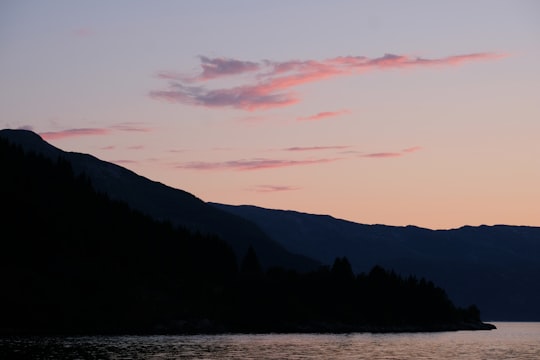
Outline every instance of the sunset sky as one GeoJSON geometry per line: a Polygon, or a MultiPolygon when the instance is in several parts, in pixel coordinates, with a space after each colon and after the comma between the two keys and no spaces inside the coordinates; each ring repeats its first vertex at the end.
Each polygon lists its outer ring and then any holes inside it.
{"type": "Polygon", "coordinates": [[[0,127],[31,129],[62,150],[87,153],[120,165],[146,177],[189,192],[205,201],[250,205],[323,214],[367,224],[412,225],[440,229],[483,224],[540,225],[540,1],[378,1],[238,1],[49,1],[3,0],[0,5],[0,127]]]}

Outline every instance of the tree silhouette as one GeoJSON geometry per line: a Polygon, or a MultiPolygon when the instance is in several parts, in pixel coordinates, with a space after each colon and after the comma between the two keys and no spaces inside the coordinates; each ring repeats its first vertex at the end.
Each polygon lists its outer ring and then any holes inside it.
{"type": "Polygon", "coordinates": [[[331,269],[331,276],[333,281],[342,284],[349,284],[353,282],[355,278],[355,276],[350,263],[346,256],[341,258],[336,258],[331,269]]]}
{"type": "Polygon", "coordinates": [[[262,268],[255,251],[253,247],[250,245],[246,253],[246,254],[242,260],[240,268],[240,272],[242,276],[252,279],[258,279],[262,277],[263,273],[262,268]]]}

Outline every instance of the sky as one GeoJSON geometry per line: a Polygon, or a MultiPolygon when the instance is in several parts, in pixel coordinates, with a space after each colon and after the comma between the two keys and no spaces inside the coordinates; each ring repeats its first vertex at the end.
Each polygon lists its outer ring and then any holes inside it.
{"type": "Polygon", "coordinates": [[[239,1],[136,1],[1,0],[0,4],[0,127],[31,129],[62,150],[87,153],[122,166],[148,178],[189,192],[206,201],[324,214],[365,224],[413,225],[434,229],[449,229],[466,225],[499,224],[540,226],[540,2],[534,0],[378,1],[239,1]]]}

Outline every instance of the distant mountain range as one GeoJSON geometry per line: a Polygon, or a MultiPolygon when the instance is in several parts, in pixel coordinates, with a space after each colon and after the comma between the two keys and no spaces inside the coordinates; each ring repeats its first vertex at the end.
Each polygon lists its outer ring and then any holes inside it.
{"type": "Polygon", "coordinates": [[[252,206],[235,206],[220,204],[212,204],[218,208],[243,217],[256,223],[270,236],[291,252],[300,253],[326,264],[330,264],[336,256],[347,256],[356,272],[365,272],[377,264],[402,274],[412,274],[428,278],[446,290],[452,300],[458,305],[474,303],[480,307],[484,319],[498,320],[540,321],[540,227],[512,226],[501,225],[474,227],[470,226],[449,230],[431,230],[414,226],[400,227],[380,225],[365,225],[338,219],[325,215],[314,215],[293,211],[273,210],[252,206]]]}
{"type": "Polygon", "coordinates": [[[45,142],[34,132],[23,130],[0,130],[0,136],[20,145],[26,151],[34,151],[52,159],[63,158],[69,161],[76,174],[86,173],[96,190],[107,194],[111,199],[124,201],[131,207],[155,218],[204,233],[217,234],[230,244],[240,260],[251,245],[265,268],[278,266],[300,270],[313,270],[322,264],[330,265],[336,257],[346,256],[356,272],[367,272],[376,264],[403,274],[412,274],[429,279],[446,290],[452,300],[458,305],[476,304],[482,311],[482,319],[540,321],[540,286],[540,227],[496,226],[464,227],[452,230],[430,230],[412,226],[402,227],[379,225],[364,225],[334,218],[330,216],[306,214],[292,211],[272,210],[251,206],[234,206],[204,202],[191,194],[145,178],[117,165],[100,160],[90,155],[63,151],[45,142]]]}

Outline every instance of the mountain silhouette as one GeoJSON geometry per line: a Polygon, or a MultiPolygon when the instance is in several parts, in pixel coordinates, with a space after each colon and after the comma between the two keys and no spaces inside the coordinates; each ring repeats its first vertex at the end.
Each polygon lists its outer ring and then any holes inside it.
{"type": "Polygon", "coordinates": [[[216,234],[230,245],[238,259],[242,259],[251,247],[255,251],[263,268],[280,267],[302,271],[317,269],[321,264],[330,265],[337,258],[346,255],[355,273],[369,272],[372,267],[378,265],[405,275],[412,274],[430,279],[446,290],[452,300],[459,306],[478,305],[484,318],[494,320],[540,320],[540,284],[540,227],[497,226],[466,227],[450,230],[430,230],[412,226],[402,227],[379,225],[365,225],[338,219],[325,215],[306,214],[292,211],[272,210],[251,206],[236,206],[208,203],[183,190],[175,189],[140,176],[129,170],[86,154],[63,151],[47,143],[36,134],[26,130],[0,130],[0,137],[20,146],[26,153],[35,152],[55,161],[61,159],[67,161],[77,177],[84,174],[97,192],[105,194],[112,199],[124,202],[134,209],[159,221],[166,221],[175,227],[179,226],[203,234],[216,234]]]}
{"type": "Polygon", "coordinates": [[[214,234],[219,236],[231,245],[238,258],[242,258],[250,246],[256,250],[262,265],[266,267],[277,266],[299,270],[311,270],[317,268],[319,263],[302,255],[297,255],[289,252],[276,242],[268,237],[259,227],[252,222],[243,218],[211,206],[188,192],[170,187],[158,182],[150,180],[120,166],[98,159],[91,155],[73,152],[65,152],[44,141],[41,137],[32,131],[4,129],[0,131],[0,137],[5,138],[12,143],[20,145],[27,152],[35,152],[53,160],[60,158],[67,160],[76,175],[86,174],[97,191],[107,194],[111,199],[125,202],[132,208],[161,221],[168,221],[175,226],[181,226],[205,234],[214,234]]]}
{"type": "Polygon", "coordinates": [[[54,160],[0,137],[0,163],[4,171],[0,181],[3,215],[1,219],[0,285],[3,293],[0,299],[0,335],[163,334],[253,332],[353,332],[488,330],[496,328],[481,321],[480,311],[475,305],[456,307],[442,288],[423,278],[401,276],[375,265],[368,273],[354,274],[347,257],[336,258],[332,267],[320,266],[314,270],[301,272],[281,267],[263,268],[254,247],[250,245],[243,259],[237,258],[231,247],[219,237],[173,226],[170,221],[159,221],[95,189],[88,174],[74,172],[71,163],[62,156],[54,160]]]}
{"type": "Polygon", "coordinates": [[[218,208],[243,217],[256,223],[270,236],[291,252],[302,254],[328,265],[337,257],[347,255],[355,272],[367,271],[376,264],[405,275],[412,274],[428,278],[444,288],[456,305],[477,304],[482,311],[483,317],[491,320],[540,321],[540,227],[498,225],[494,226],[470,226],[449,230],[432,230],[411,226],[401,227],[381,225],[365,225],[334,218],[330,216],[308,214],[294,211],[274,210],[251,206],[236,206],[220,204],[212,204],[218,208]]]}

